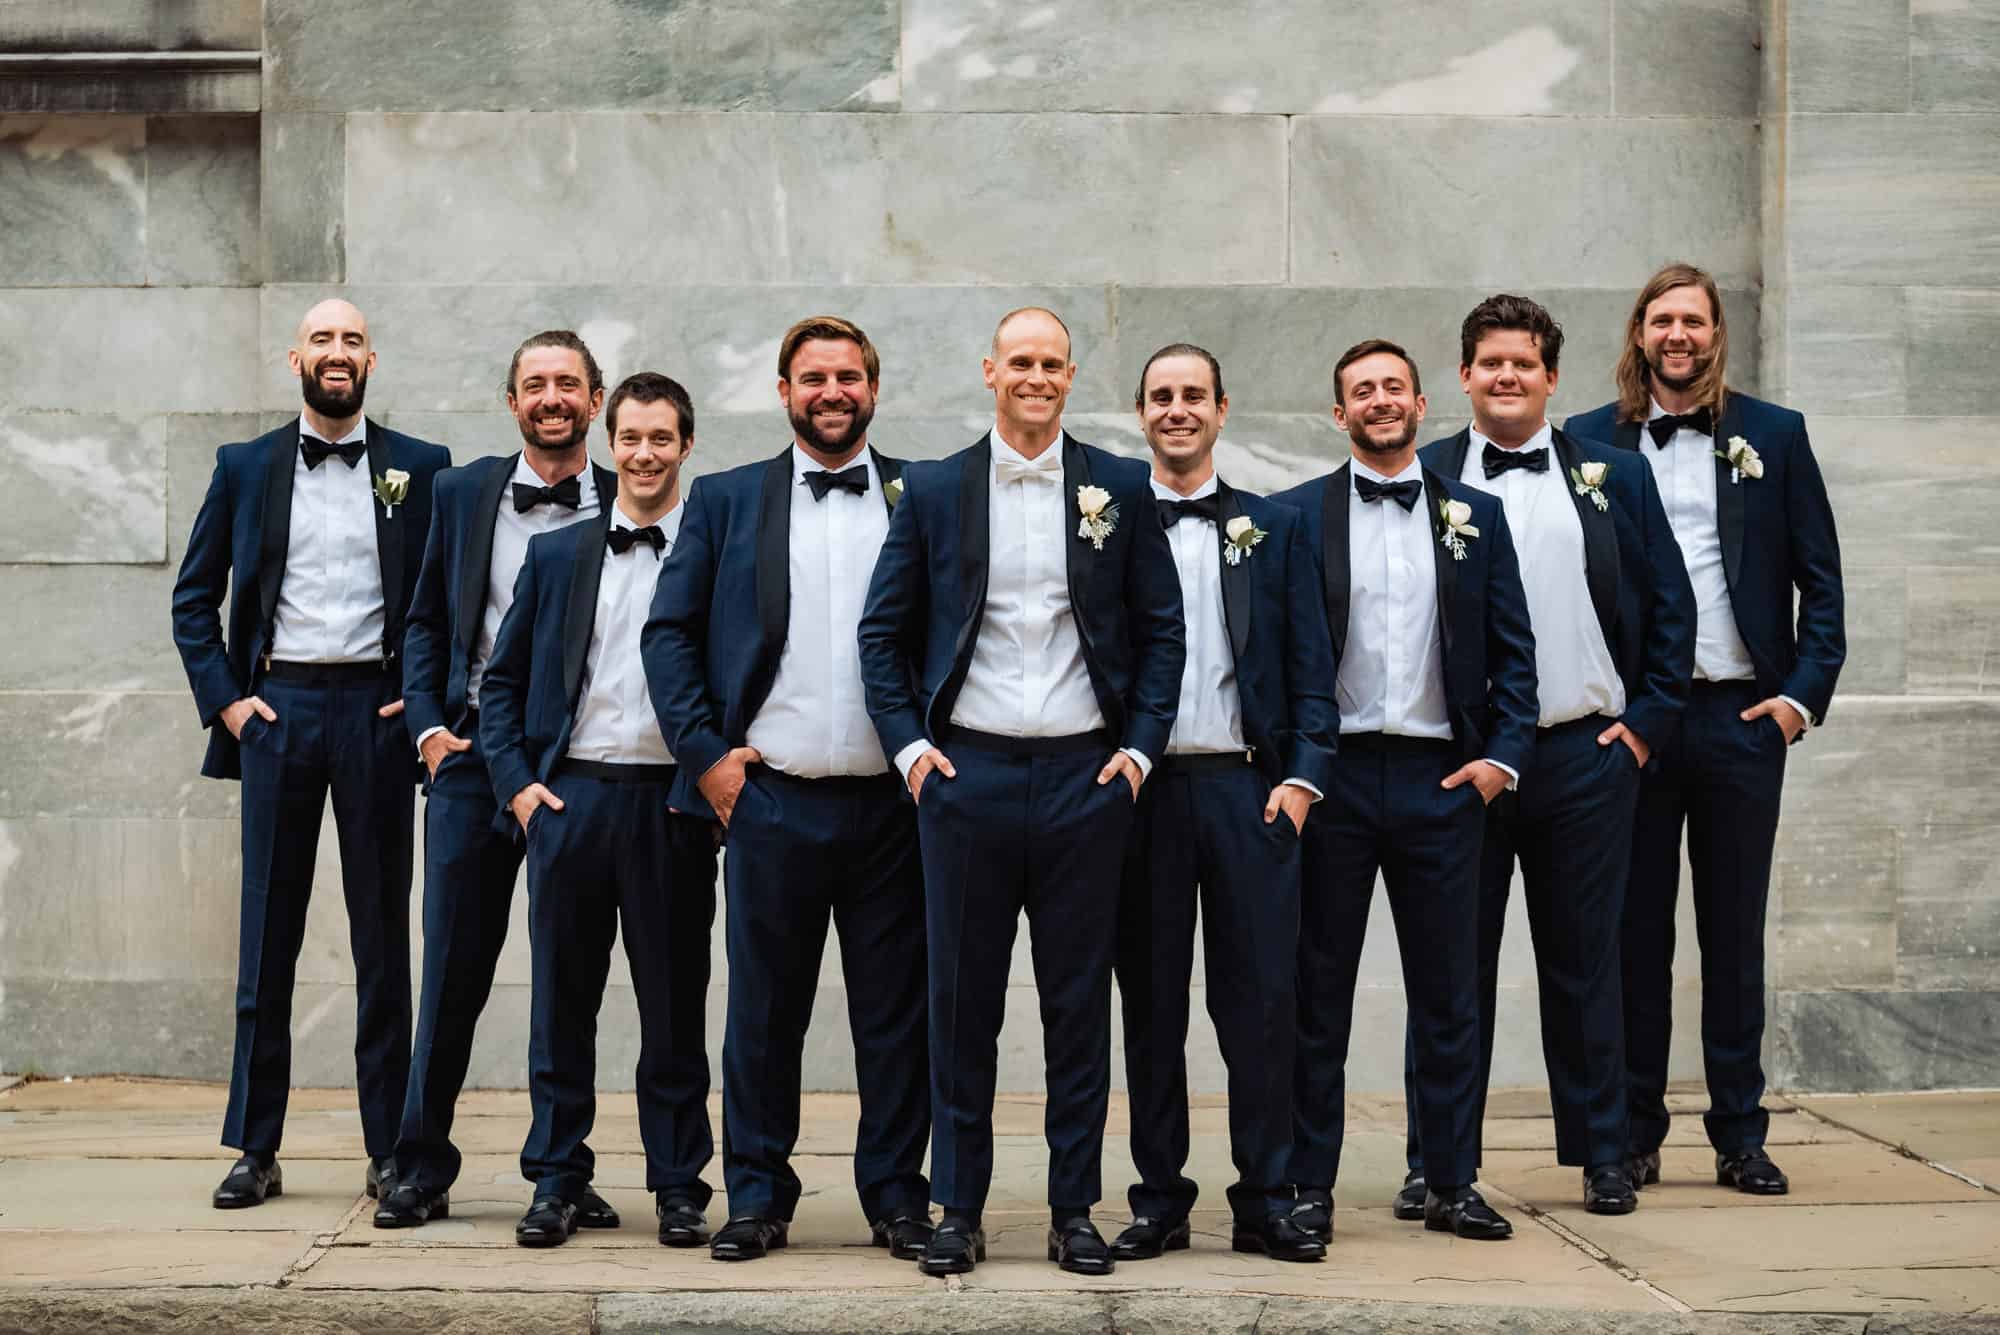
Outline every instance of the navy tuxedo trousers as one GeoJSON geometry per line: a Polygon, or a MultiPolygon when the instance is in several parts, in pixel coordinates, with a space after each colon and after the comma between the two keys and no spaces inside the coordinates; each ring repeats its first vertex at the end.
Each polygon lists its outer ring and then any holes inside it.
{"type": "Polygon", "coordinates": [[[362,676],[345,667],[337,680],[265,679],[257,692],[278,716],[273,723],[251,714],[242,730],[242,900],[233,1069],[222,1142],[241,1150],[275,1153],[280,1146],[290,1084],[292,998],[324,809],[331,791],[357,987],[356,1069],[362,1126],[367,1152],[375,1158],[392,1154],[410,1066],[409,903],[415,806],[408,735],[401,717],[381,718],[377,711],[399,697],[400,675],[391,669],[362,676]]]}
{"type": "Polygon", "coordinates": [[[923,885],[914,812],[896,775],[807,779],[753,765],[732,814],[724,865],[730,985],[723,1055],[723,1159],[730,1214],[792,1218],[802,1186],[789,1161],[799,1133],[802,1049],[817,991],[829,917],[838,931],[861,1105],[853,1171],[863,1210],[871,1222],[927,1215],[930,1189],[921,1169],[930,1132],[923,885]]]}
{"type": "Polygon", "coordinates": [[[1485,806],[1472,784],[1445,791],[1440,782],[1459,767],[1455,743],[1375,734],[1345,734],[1332,790],[1310,810],[1303,841],[1301,934],[1298,961],[1299,1010],[1291,1177],[1300,1189],[1329,1190],[1337,1179],[1344,1134],[1345,1068],[1359,965],[1376,874],[1382,874],[1395,923],[1413,1040],[1421,1126],[1432,1186],[1442,1192],[1474,1181],[1478,1155],[1478,1002],[1476,986],[1478,871],[1485,806]]]}
{"type": "Polygon", "coordinates": [[[523,1175],[535,1185],[535,1195],[576,1200],[591,1184],[595,1159],[586,1141],[594,1121],[597,1024],[615,936],[622,935],[640,1018],[640,1054],[635,1073],[639,1127],[647,1162],[646,1189],[675,1192],[704,1207],[712,1190],[699,1176],[714,1152],[706,1104],[709,1082],[704,1021],[716,859],[712,825],[667,810],[670,777],[622,783],[558,769],[548,785],[566,807],[538,807],[526,831],[532,980],[529,1070],[532,1124],[521,1158],[523,1175]]]}
{"type": "Polygon", "coordinates": [[[947,736],[940,749],[954,762],[956,779],[933,772],[922,787],[918,818],[926,894],[931,1070],[933,1196],[949,1210],[979,1212],[991,1182],[998,1038],[1004,1017],[1012,950],[1020,914],[1026,913],[1043,1030],[1046,1089],[1045,1134],[1050,1154],[1047,1181],[1050,1205],[1087,1208],[1101,1198],[1101,1160],[1109,1091],[1110,998],[1121,868],[1136,801],[1124,777],[1100,786],[1095,779],[1114,751],[1110,744],[1066,754],[1010,755],[947,736]]]}
{"type": "MultiPolygon", "coordinates": [[[[1595,739],[1616,720],[1596,715],[1538,730],[1535,750],[1517,791],[1502,792],[1487,808],[1481,854],[1478,955],[1481,1042],[1475,1128],[1481,1127],[1491,1071],[1501,942],[1514,867],[1520,865],[1536,964],[1542,1039],[1554,1115],[1557,1163],[1587,1168],[1621,1163],[1626,1156],[1626,1094],[1620,951],[1622,918],[1640,776],[1635,756],[1622,741],[1600,746],[1595,739]]],[[[1413,1043],[1406,1038],[1405,1073],[1409,1167],[1424,1170],[1413,1043]]]]}
{"type": "Polygon", "coordinates": [[[1682,831],[1685,825],[1700,954],[1702,1046],[1711,1107],[1705,1117],[1707,1135],[1718,1153],[1735,1153],[1763,1146],[1768,1128],[1761,1053],[1765,1014],[1764,948],[1766,908],[1787,748],[1780,726],[1768,716],[1746,723],[1738,715],[1761,698],[1753,682],[1694,683],[1679,742],[1664,748],[1657,771],[1642,778],[1624,921],[1623,958],[1630,1148],[1635,1154],[1658,1150],[1670,1122],[1665,1101],[1671,1021],[1672,967],[1682,831]]]}
{"type": "Polygon", "coordinates": [[[1203,932],[1208,1008],[1227,1069],[1231,1150],[1239,1180],[1227,1190],[1235,1218],[1250,1225],[1289,1208],[1288,1163],[1292,1137],[1290,1112],[1297,1011],[1296,974],[1299,928],[1300,833],[1283,813],[1269,825],[1262,819],[1271,784],[1238,754],[1228,765],[1166,757],[1141,791],[1122,892],[1116,974],[1122,1003],[1133,1159],[1142,1179],[1127,1194],[1133,1214],[1165,1219],[1184,1219],[1197,1200],[1198,1185],[1183,1175],[1190,1147],[1186,1049],[1197,903],[1203,932]]]}
{"type": "Polygon", "coordinates": [[[473,715],[458,734],[473,743],[470,750],[446,755],[432,779],[425,808],[424,963],[408,1091],[395,1155],[401,1180],[434,1193],[448,1190],[458,1177],[462,1157],[450,1138],[456,1103],[467,1073],[476,1024],[490,995],[499,957],[506,938],[515,884],[524,853],[521,843],[496,828],[497,807],[473,715]]]}

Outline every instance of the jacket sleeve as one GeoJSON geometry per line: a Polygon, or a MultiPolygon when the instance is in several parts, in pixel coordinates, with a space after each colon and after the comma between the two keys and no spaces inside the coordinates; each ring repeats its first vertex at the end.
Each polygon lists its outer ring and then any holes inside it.
{"type": "Polygon", "coordinates": [[[926,542],[919,519],[920,499],[912,493],[909,471],[905,471],[905,496],[895,507],[875,565],[857,634],[865,703],[886,755],[893,758],[910,744],[928,737],[915,683],[928,614],[926,542]]]}
{"type": "Polygon", "coordinates": [[[480,689],[480,737],[495,795],[504,810],[518,793],[537,780],[526,746],[526,702],[530,681],[538,597],[538,542],[532,541],[516,581],[513,603],[502,621],[480,689]]]}
{"type": "Polygon", "coordinates": [[[1285,554],[1286,650],[1283,679],[1292,730],[1279,738],[1284,775],[1306,779],[1323,793],[1331,791],[1340,724],[1336,688],[1337,675],[1322,584],[1303,522],[1293,522],[1285,554]]]}
{"type": "Polygon", "coordinates": [[[1804,422],[1800,417],[1787,460],[1785,505],[1791,582],[1798,590],[1796,629],[1798,655],[1780,691],[1808,705],[1818,722],[1824,721],[1846,652],[1843,581],[1836,528],[1823,478],[1809,442],[1804,422]]]}
{"type": "Polygon", "coordinates": [[[676,762],[694,776],[705,775],[730,749],[714,716],[706,679],[706,651],[709,617],[716,576],[716,540],[703,487],[699,481],[690,492],[686,517],[673,549],[661,569],[641,639],[641,656],[652,705],[676,762]]]}
{"type": "Polygon", "coordinates": [[[434,484],[427,541],[406,622],[403,647],[403,684],[404,718],[413,743],[431,728],[446,726],[444,708],[453,639],[447,588],[447,554],[442,514],[443,494],[434,484]]]}
{"type": "Polygon", "coordinates": [[[1127,513],[1137,512],[1132,541],[1127,550],[1124,592],[1135,657],[1133,679],[1124,735],[1117,744],[1139,751],[1154,763],[1164,757],[1177,713],[1186,655],[1186,633],[1180,583],[1171,547],[1144,482],[1125,498],[1127,513]]]}
{"type": "Polygon", "coordinates": [[[1516,552],[1502,506],[1496,503],[1489,541],[1486,644],[1489,717],[1486,756],[1524,774],[1532,756],[1539,711],[1534,637],[1516,552]]]}
{"type": "Polygon", "coordinates": [[[1696,616],[1693,592],[1679,545],[1673,535],[1650,463],[1641,454],[1639,458],[1639,512],[1633,517],[1641,542],[1646,579],[1642,597],[1641,686],[1628,703],[1621,721],[1651,747],[1660,744],[1672,731],[1688,701],[1694,663],[1696,616]]]}
{"type": "Polygon", "coordinates": [[[238,681],[226,653],[220,609],[228,590],[232,557],[232,528],[233,510],[228,472],[219,449],[214,473],[194,523],[172,594],[172,617],[175,641],[191,686],[202,727],[214,727],[222,710],[243,696],[247,685],[238,681]]]}

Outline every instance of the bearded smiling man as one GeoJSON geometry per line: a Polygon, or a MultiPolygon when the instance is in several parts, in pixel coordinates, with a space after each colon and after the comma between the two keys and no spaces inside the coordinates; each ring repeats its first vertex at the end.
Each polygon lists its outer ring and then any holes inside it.
{"type": "Polygon", "coordinates": [[[305,313],[288,359],[305,399],[302,414],[256,440],[220,447],[213,479],[195,520],[172,596],[174,635],[209,742],[203,775],[241,781],[242,896],[235,1046],[222,1142],[243,1153],[212,1197],[216,1208],[252,1207],[283,1191],[278,1161],[290,1082],[292,993],[324,807],[331,792],[356,975],[358,1091],[371,1197],[394,1184],[390,1162],[408,1074],[410,1034],[408,905],[412,861],[414,764],[402,720],[400,649],[406,610],[424,549],[433,477],[450,462],[445,449],[385,429],[362,417],[367,380],[377,361],[362,312],[343,300],[327,300],[305,313]]]}

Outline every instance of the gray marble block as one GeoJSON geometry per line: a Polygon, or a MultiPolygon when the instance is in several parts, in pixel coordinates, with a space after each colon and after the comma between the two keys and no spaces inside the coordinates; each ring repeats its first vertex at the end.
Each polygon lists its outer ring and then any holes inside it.
{"type": "Polygon", "coordinates": [[[166,551],[164,424],[156,420],[73,414],[16,414],[0,416],[0,471],[13,481],[0,492],[0,563],[140,564],[164,562],[166,551]]]}

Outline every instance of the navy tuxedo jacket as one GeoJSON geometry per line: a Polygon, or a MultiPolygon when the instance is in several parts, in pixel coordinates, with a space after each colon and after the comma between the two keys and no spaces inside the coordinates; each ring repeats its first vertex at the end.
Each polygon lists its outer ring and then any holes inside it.
{"type": "MultiPolygon", "coordinates": [[[[680,533],[660,576],[642,639],[642,655],[654,709],[680,767],[672,803],[678,810],[713,819],[697,781],[731,749],[742,745],[774,682],[788,632],[791,593],[789,527],[794,486],[793,449],[789,444],[779,456],[696,479],[689,493],[680,533]]],[[[890,484],[901,478],[905,463],[871,450],[886,506],[890,484]]]]}
{"type": "MultiPolygon", "coordinates": [[[[1462,762],[1489,758],[1524,773],[1532,753],[1538,719],[1534,641],[1515,552],[1498,498],[1423,467],[1424,505],[1437,543],[1433,550],[1439,612],[1443,683],[1448,717],[1462,762]],[[1465,539],[1465,558],[1456,560],[1441,544],[1445,528],[1439,505],[1440,496],[1468,503],[1479,537],[1465,539]]],[[[1349,467],[1344,464],[1335,472],[1273,496],[1273,500],[1297,509],[1319,564],[1336,671],[1345,648],[1350,604],[1349,467]]]]}
{"type": "MultiPolygon", "coordinates": [[[[903,473],[904,496],[894,509],[858,630],[866,705],[890,759],[914,740],[940,743],[973,656],[988,590],[991,450],[989,436],[945,460],[908,463],[903,473]]],[[[1062,444],[1065,560],[1073,614],[1093,690],[1116,746],[1136,748],[1154,762],[1163,757],[1176,713],[1186,654],[1179,579],[1150,491],[1148,465],[1086,445],[1065,433],[1062,444]],[[1100,552],[1078,530],[1077,489],[1088,484],[1106,489],[1120,513],[1100,552]]]]}
{"type": "MultiPolygon", "coordinates": [[[[403,646],[405,718],[413,741],[431,728],[443,726],[463,736],[471,658],[476,651],[487,603],[493,539],[500,505],[511,503],[508,486],[520,459],[519,451],[506,456],[488,456],[440,473],[435,481],[428,541],[409,610],[403,646]]],[[[617,487],[616,472],[591,464],[601,509],[613,506],[617,487]]]]}
{"type": "MultiPolygon", "coordinates": [[[[257,691],[263,676],[289,546],[292,491],[300,434],[296,418],[252,441],[220,446],[212,479],[194,524],[171,598],[174,637],[194,694],[200,720],[211,735],[201,773],[210,778],[241,778],[237,739],[218,721],[223,708],[257,691]],[[226,593],[230,603],[226,635],[220,611],[226,593]]],[[[447,449],[387,429],[370,420],[366,424],[367,457],[358,464],[377,478],[393,467],[409,474],[407,497],[386,515],[380,501],[371,501],[385,602],[384,653],[392,656],[402,643],[404,620],[425,545],[433,477],[450,463],[447,449]]],[[[345,466],[332,459],[320,466],[345,466]]]]}
{"type": "MultiPolygon", "coordinates": [[[[1845,656],[1844,599],[1838,543],[1830,502],[1800,413],[1733,391],[1727,394],[1714,435],[1717,452],[1727,451],[1729,439],[1740,435],[1761,456],[1763,478],[1732,481],[1730,464],[1716,458],[1718,526],[1733,616],[1754,664],[1757,688],[1762,696],[1787,695],[1805,704],[1817,721],[1825,719],[1845,656]]],[[[1651,444],[1640,422],[1618,422],[1616,402],[1567,420],[1568,433],[1633,452],[1651,444]]]]}
{"type": "Polygon", "coordinates": [[[614,505],[607,499],[596,517],[531,538],[515,588],[515,600],[503,620],[481,686],[479,730],[489,775],[500,807],[494,826],[517,837],[520,828],[507,807],[513,796],[533,782],[547,782],[555,766],[567,753],[592,636],[614,505]]]}
{"type": "MultiPolygon", "coordinates": [[[[1675,733],[1687,702],[1694,661],[1695,615],[1692,589],[1648,461],[1557,429],[1553,434],[1551,466],[1560,470],[1564,490],[1575,506],[1583,534],[1586,583],[1600,629],[1624,686],[1627,704],[1621,720],[1655,751],[1675,733]],[[1587,461],[1608,465],[1600,489],[1610,508],[1600,511],[1593,500],[1576,490],[1577,469],[1587,461]]],[[[1470,446],[1469,429],[1420,449],[1423,463],[1445,477],[1460,478],[1470,446]]]]}
{"type": "Polygon", "coordinates": [[[1255,763],[1274,786],[1288,778],[1302,778],[1324,792],[1330,791],[1339,730],[1334,661],[1317,567],[1298,511],[1217,481],[1217,531],[1223,609],[1234,666],[1245,741],[1253,748],[1255,763]],[[1242,515],[1268,535],[1232,566],[1226,559],[1228,523],[1242,515]]]}

